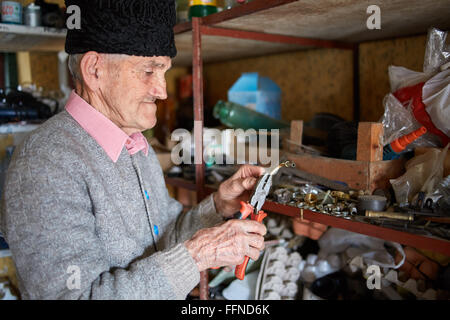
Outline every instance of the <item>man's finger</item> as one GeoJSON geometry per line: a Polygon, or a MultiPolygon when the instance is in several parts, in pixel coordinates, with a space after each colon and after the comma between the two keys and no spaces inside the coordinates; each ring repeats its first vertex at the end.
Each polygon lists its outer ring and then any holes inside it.
{"type": "Polygon", "coordinates": [[[225,266],[224,269],[224,271],[228,272],[232,272],[233,270],[233,266],[225,266]]]}
{"type": "Polygon", "coordinates": [[[248,177],[250,178],[245,178],[242,182],[243,187],[247,190],[252,190],[254,187],[257,181],[257,179],[253,177],[248,177]]]}
{"type": "Polygon", "coordinates": [[[261,223],[253,220],[236,220],[236,221],[243,230],[248,233],[254,233],[262,236],[266,234],[267,230],[264,224],[261,223]]]}
{"type": "Polygon", "coordinates": [[[265,173],[265,169],[263,167],[251,165],[242,165],[238,170],[233,176],[235,178],[259,177],[265,173]]]}
{"type": "Polygon", "coordinates": [[[248,178],[243,178],[232,181],[236,184],[239,186],[237,186],[240,190],[242,192],[246,190],[252,190],[254,187],[257,181],[257,178],[253,177],[246,177],[248,178]]]}
{"type": "Polygon", "coordinates": [[[240,178],[233,180],[230,181],[230,186],[229,190],[231,194],[238,195],[242,194],[243,192],[248,190],[252,190],[257,180],[257,179],[253,177],[249,177],[247,178],[240,178]]]}
{"type": "Polygon", "coordinates": [[[261,235],[251,234],[250,236],[249,234],[248,242],[250,246],[261,251],[262,250],[264,249],[264,239],[261,235]]]}
{"type": "Polygon", "coordinates": [[[258,260],[260,254],[260,250],[250,247],[249,246],[248,255],[250,258],[251,259],[255,261],[258,260]]]}

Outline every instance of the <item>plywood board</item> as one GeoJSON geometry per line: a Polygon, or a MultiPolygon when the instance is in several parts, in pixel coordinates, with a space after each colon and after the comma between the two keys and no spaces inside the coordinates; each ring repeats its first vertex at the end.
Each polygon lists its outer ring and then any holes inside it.
{"type": "MultiPolygon", "coordinates": [[[[203,35],[202,38],[202,54],[203,62],[206,63],[230,60],[248,57],[261,56],[269,54],[301,50],[307,48],[302,46],[296,45],[275,43],[260,41],[214,36],[203,35]]],[[[187,66],[192,65],[192,32],[187,32],[175,35],[175,41],[178,53],[173,62],[173,66],[187,66]]]]}
{"type": "Polygon", "coordinates": [[[214,106],[218,100],[227,100],[227,93],[230,87],[236,82],[243,72],[258,72],[260,76],[268,77],[280,86],[282,93],[282,120],[294,120],[301,119],[308,122],[317,112],[326,112],[336,114],[347,120],[351,120],[353,116],[353,75],[352,52],[346,50],[330,49],[317,49],[259,57],[210,64],[204,65],[205,93],[205,102],[207,106],[214,106]]]}
{"type": "Polygon", "coordinates": [[[426,40],[426,35],[421,36],[410,37],[362,43],[359,50],[360,92],[361,121],[379,121],[384,112],[383,99],[390,91],[390,86],[388,72],[389,65],[401,66],[417,72],[422,72],[423,68],[426,40]]]}
{"type": "Polygon", "coordinates": [[[59,90],[58,58],[56,54],[48,52],[32,52],[30,55],[31,75],[32,74],[33,83],[40,87],[46,88],[48,90],[59,90]]]}
{"type": "Polygon", "coordinates": [[[430,1],[418,0],[375,0],[371,1],[351,0],[300,0],[291,3],[216,24],[221,27],[251,31],[260,31],[268,33],[351,42],[357,42],[420,34],[425,33],[430,26],[446,29],[450,29],[450,21],[448,13],[450,12],[450,0],[434,0],[430,1]],[[380,9],[381,15],[381,30],[368,30],[366,23],[369,16],[366,11],[369,5],[377,5],[380,9]]]}
{"type": "MultiPolygon", "coordinates": [[[[415,0],[375,0],[370,2],[357,0],[301,0],[237,17],[216,15],[208,16],[205,22],[215,27],[315,39],[328,40],[350,43],[364,42],[368,41],[426,34],[428,29],[432,26],[446,30],[450,29],[450,20],[447,15],[450,10],[450,0],[435,0],[431,1],[415,0]],[[377,5],[380,9],[380,29],[368,30],[367,21],[370,15],[366,12],[369,5],[377,5]]],[[[203,36],[204,42],[203,53],[205,62],[213,62],[296,50],[310,48],[276,43],[228,38],[220,36],[203,36]]],[[[191,31],[176,35],[176,42],[179,49],[179,56],[174,60],[178,65],[190,65],[192,58],[191,31]]]]}

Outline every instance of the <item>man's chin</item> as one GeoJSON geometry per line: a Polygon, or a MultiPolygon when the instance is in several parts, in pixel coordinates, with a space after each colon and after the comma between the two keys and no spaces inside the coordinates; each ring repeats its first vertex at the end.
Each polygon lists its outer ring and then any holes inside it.
{"type": "Polygon", "coordinates": [[[144,131],[147,130],[151,129],[155,127],[157,123],[157,120],[156,119],[152,121],[148,121],[145,125],[145,127],[144,131]]]}

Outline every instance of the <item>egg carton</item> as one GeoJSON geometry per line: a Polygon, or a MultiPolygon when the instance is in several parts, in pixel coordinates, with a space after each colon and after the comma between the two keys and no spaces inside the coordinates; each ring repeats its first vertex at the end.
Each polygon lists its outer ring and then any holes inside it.
{"type": "Polygon", "coordinates": [[[292,231],[292,225],[291,220],[281,216],[277,216],[271,217],[269,216],[266,220],[267,233],[272,236],[279,238],[290,239],[294,237],[294,233],[292,231]]]}
{"type": "Polygon", "coordinates": [[[302,280],[306,283],[312,283],[317,279],[337,271],[341,269],[342,262],[340,258],[337,254],[332,254],[325,257],[318,258],[318,255],[313,254],[309,254],[299,267],[301,271],[301,276],[302,280]]]}
{"type": "MultiPolygon", "coordinates": [[[[416,280],[414,279],[409,279],[405,282],[400,281],[398,278],[398,273],[395,269],[391,269],[385,268],[386,273],[382,278],[382,283],[392,283],[410,292],[420,299],[429,300],[435,300],[437,297],[437,291],[431,288],[425,291],[421,291],[416,280]]],[[[362,270],[363,274],[367,274],[367,267],[363,261],[362,257],[354,257],[349,264],[351,270],[354,272],[358,269],[362,270]]]]}
{"type": "Polygon", "coordinates": [[[418,289],[418,285],[416,280],[414,279],[409,279],[405,282],[401,282],[398,278],[398,272],[392,269],[382,278],[390,282],[395,284],[400,287],[405,289],[410,292],[414,294],[417,298],[427,300],[436,300],[437,296],[437,294],[436,290],[432,289],[431,288],[423,292],[418,289]]]}
{"type": "Polygon", "coordinates": [[[283,246],[276,246],[267,249],[264,255],[257,281],[256,293],[255,296],[256,300],[293,300],[297,296],[298,288],[297,282],[300,277],[301,273],[299,266],[303,260],[301,256],[298,252],[289,253],[287,249],[283,246]]]}

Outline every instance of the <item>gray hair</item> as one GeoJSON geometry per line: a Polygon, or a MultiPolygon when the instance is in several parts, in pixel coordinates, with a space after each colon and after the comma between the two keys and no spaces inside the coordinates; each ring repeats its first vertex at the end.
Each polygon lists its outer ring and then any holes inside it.
{"type": "MultiPolygon", "coordinates": [[[[82,81],[82,76],[80,66],[81,60],[84,55],[85,54],[70,54],[68,58],[68,67],[71,74],[75,82],[76,81],[82,81]]],[[[127,57],[127,55],[121,54],[102,54],[110,61],[116,61],[123,58],[127,57]]]]}
{"type": "Polygon", "coordinates": [[[68,58],[68,67],[71,74],[75,82],[76,81],[81,81],[82,79],[80,67],[80,63],[83,56],[83,54],[70,54],[68,58]]]}

